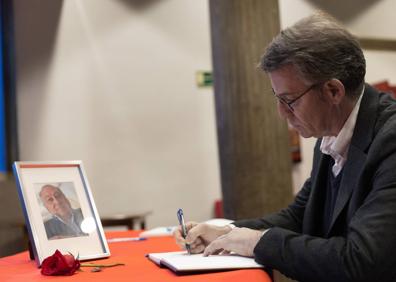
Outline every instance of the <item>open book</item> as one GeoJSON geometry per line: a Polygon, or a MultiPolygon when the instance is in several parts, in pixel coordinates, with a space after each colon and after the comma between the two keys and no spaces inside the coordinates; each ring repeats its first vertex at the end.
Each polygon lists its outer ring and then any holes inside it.
{"type": "Polygon", "coordinates": [[[148,254],[148,258],[160,266],[165,266],[178,273],[181,272],[194,272],[205,271],[226,270],[233,269],[256,268],[263,268],[263,266],[255,262],[253,258],[244,257],[232,254],[230,255],[214,255],[205,257],[201,254],[195,254],[189,255],[185,250],[180,252],[154,253],[148,254]]]}

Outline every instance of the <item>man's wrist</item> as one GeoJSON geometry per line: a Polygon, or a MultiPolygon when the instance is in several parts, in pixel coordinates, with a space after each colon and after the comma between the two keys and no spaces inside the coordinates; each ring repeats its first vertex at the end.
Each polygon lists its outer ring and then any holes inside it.
{"type": "MultiPolygon", "coordinates": [[[[231,231],[233,229],[237,227],[232,223],[228,224],[225,226],[229,228],[229,231],[227,233],[231,231]]],[[[269,227],[268,229],[264,229],[262,232],[261,237],[265,235],[270,229],[269,227]]]]}
{"type": "Polygon", "coordinates": [[[228,234],[230,232],[235,228],[236,228],[236,226],[232,224],[227,224],[226,226],[225,224],[223,231],[224,229],[224,234],[228,234]]]}
{"type": "Polygon", "coordinates": [[[228,226],[230,229],[231,230],[237,227],[233,224],[232,223],[225,225],[228,226]]]}

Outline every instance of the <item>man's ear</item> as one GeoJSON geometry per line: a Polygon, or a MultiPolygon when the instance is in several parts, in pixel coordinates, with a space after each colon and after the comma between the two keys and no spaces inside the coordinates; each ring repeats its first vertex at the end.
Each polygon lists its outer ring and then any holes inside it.
{"type": "Polygon", "coordinates": [[[332,79],[325,82],[323,88],[327,96],[333,104],[339,104],[344,98],[346,94],[345,89],[343,84],[340,80],[336,79],[332,79]]]}

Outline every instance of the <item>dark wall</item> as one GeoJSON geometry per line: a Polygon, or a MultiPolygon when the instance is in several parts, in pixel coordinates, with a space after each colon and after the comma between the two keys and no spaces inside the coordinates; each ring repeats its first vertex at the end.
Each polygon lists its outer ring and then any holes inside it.
{"type": "Polygon", "coordinates": [[[24,220],[17,192],[16,185],[12,177],[10,175],[7,179],[0,180],[0,257],[10,255],[27,249],[27,238],[24,232],[24,220]]]}

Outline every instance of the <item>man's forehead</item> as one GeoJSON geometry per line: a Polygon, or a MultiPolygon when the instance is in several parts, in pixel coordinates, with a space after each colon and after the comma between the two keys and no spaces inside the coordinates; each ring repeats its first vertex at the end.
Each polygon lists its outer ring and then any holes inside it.
{"type": "Polygon", "coordinates": [[[51,195],[57,193],[55,192],[60,192],[59,188],[52,186],[44,186],[42,189],[40,194],[45,195],[51,195]]]}
{"type": "Polygon", "coordinates": [[[269,73],[268,73],[274,93],[278,95],[284,95],[293,94],[301,88],[305,87],[304,81],[300,77],[294,66],[290,65],[287,65],[269,73]]]}

